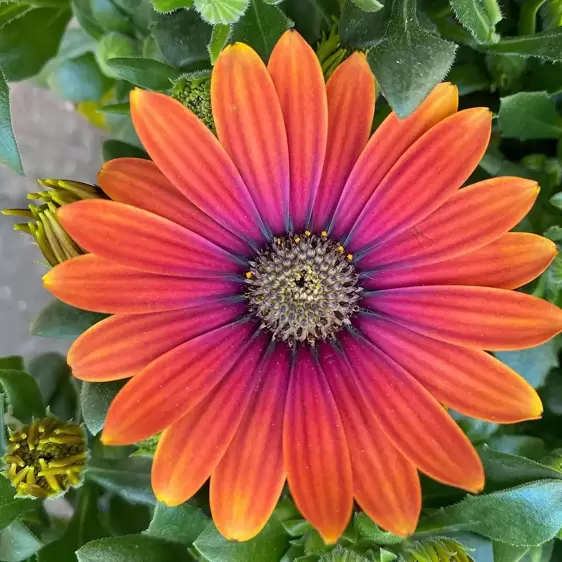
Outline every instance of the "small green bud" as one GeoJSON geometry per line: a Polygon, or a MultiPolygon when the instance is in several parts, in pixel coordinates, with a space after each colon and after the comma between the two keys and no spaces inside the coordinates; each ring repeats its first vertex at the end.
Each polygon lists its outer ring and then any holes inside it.
{"type": "Polygon", "coordinates": [[[56,217],[56,210],[66,204],[82,200],[105,197],[101,189],[95,186],[79,182],[67,180],[41,179],[39,182],[46,190],[27,195],[36,204],[30,204],[28,209],[6,209],[1,211],[4,215],[21,217],[29,219],[27,223],[16,224],[14,230],[20,231],[33,236],[43,255],[50,265],[54,266],[64,261],[85,253],[72,239],[61,226],[56,217]]]}
{"type": "Polygon", "coordinates": [[[408,544],[403,555],[404,562],[473,562],[472,558],[469,557],[465,548],[458,542],[452,539],[444,537],[434,537],[415,542],[408,544]]]}
{"type": "Polygon", "coordinates": [[[83,470],[87,464],[88,454],[86,436],[81,426],[71,422],[66,422],[53,417],[45,417],[15,431],[10,435],[6,455],[2,458],[8,467],[4,473],[15,488],[17,497],[45,498],[57,496],[66,492],[69,488],[81,485],[83,470]]]}
{"type": "Polygon", "coordinates": [[[172,90],[171,96],[189,109],[214,133],[215,129],[211,106],[211,84],[210,73],[206,72],[203,72],[180,78],[172,90]]]}
{"type": "Polygon", "coordinates": [[[346,59],[349,54],[341,45],[337,20],[334,20],[334,23],[328,35],[324,32],[322,32],[322,37],[317,47],[316,52],[324,74],[325,80],[328,80],[331,75],[337,67],[346,59]]]}

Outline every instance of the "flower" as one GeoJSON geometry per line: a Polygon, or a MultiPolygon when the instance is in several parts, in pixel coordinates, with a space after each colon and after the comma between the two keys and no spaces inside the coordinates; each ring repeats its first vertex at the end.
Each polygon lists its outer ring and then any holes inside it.
{"type": "Polygon", "coordinates": [[[6,454],[3,459],[7,466],[4,475],[10,480],[17,491],[17,496],[40,498],[54,497],[63,493],[71,487],[79,486],[82,482],[82,473],[88,458],[86,438],[83,428],[79,425],[52,417],[46,417],[40,420],[34,420],[31,424],[21,427],[10,435],[6,454]]]}
{"type": "Polygon", "coordinates": [[[420,513],[421,497],[418,470],[447,484],[478,493],[484,484],[483,466],[471,443],[442,406],[497,424],[539,418],[542,402],[527,382],[484,350],[509,350],[539,345],[562,330],[562,312],[552,304],[514,290],[543,272],[556,253],[553,242],[532,234],[507,232],[524,218],[538,194],[537,184],[524,178],[494,178],[459,190],[483,156],[490,137],[491,112],[480,108],[457,112],[457,90],[449,84],[439,84],[414,114],[403,121],[391,114],[369,140],[374,108],[374,79],[363,54],[355,53],[338,67],[326,85],[315,53],[297,32],[289,31],[276,44],[267,67],[248,45],[237,43],[224,49],[212,73],[211,97],[216,137],[188,109],[166,95],[136,90],[130,96],[134,127],[153,161],[124,158],[104,164],[97,181],[111,199],[78,202],[58,210],[62,225],[90,254],[64,262],[45,276],[45,285],[57,298],[77,307],[113,314],[81,335],[67,357],[76,377],[89,382],[131,378],[110,405],[102,437],[105,444],[131,444],[163,430],[153,462],[152,485],[158,498],[172,507],[190,498],[210,476],[210,502],[215,524],[228,539],[247,540],[259,532],[272,512],[286,480],[297,507],[328,543],[336,541],[350,520],[354,500],[381,526],[398,535],[413,533],[420,513]]]}

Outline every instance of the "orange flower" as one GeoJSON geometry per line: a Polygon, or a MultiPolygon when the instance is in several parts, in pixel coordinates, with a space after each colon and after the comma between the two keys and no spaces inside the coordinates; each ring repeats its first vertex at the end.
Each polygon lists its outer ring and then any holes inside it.
{"type": "Polygon", "coordinates": [[[315,53],[296,32],[286,32],[275,47],[267,68],[252,49],[241,43],[225,48],[212,74],[212,107],[218,140],[186,107],[164,95],[135,90],[130,98],[135,128],[153,161],[122,159],[108,162],[99,173],[99,184],[112,200],[81,201],[61,208],[58,218],[78,244],[91,253],[56,266],[45,278],[45,284],[58,298],[77,307],[115,314],[87,331],[73,345],[68,359],[78,379],[104,381],[132,377],[110,406],[102,439],[109,444],[130,444],[164,430],[154,461],[152,479],[157,498],[173,506],[190,498],[210,476],[212,513],[217,527],[228,538],[243,540],[253,537],[269,519],[286,479],[297,506],[328,542],[335,542],[349,523],[354,499],[382,527],[401,536],[414,532],[421,506],[418,470],[442,482],[477,493],[484,486],[483,468],[473,446],[441,405],[481,419],[504,424],[540,417],[543,408],[536,393],[521,377],[485,351],[534,347],[562,330],[562,311],[547,302],[513,290],[542,273],[557,252],[552,242],[529,233],[506,233],[526,215],[539,192],[535,182],[511,177],[488,180],[459,190],[481,159],[490,138],[491,112],[480,108],[457,112],[457,89],[441,83],[412,116],[401,121],[391,114],[369,140],[374,108],[374,79],[363,55],[355,54],[337,68],[326,85],[315,53]]]}

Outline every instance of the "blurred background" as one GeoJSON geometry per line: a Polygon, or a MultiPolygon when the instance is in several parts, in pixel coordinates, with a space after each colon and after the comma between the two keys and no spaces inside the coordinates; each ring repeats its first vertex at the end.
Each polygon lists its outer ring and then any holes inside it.
{"type": "MultiPolygon", "coordinates": [[[[10,88],[14,127],[27,177],[21,177],[4,166],[0,166],[0,208],[26,208],[29,202],[26,198],[27,194],[42,189],[36,182],[36,178],[60,178],[94,182],[97,171],[101,164],[100,147],[103,133],[93,127],[79,114],[74,111],[71,103],[60,99],[51,91],[26,83],[15,83],[10,88]]],[[[64,341],[33,336],[29,335],[29,324],[52,298],[42,287],[41,278],[49,269],[42,263],[44,259],[30,236],[12,230],[17,218],[0,216],[0,356],[17,355],[28,357],[44,351],[63,351],[68,347],[64,341]]]]}

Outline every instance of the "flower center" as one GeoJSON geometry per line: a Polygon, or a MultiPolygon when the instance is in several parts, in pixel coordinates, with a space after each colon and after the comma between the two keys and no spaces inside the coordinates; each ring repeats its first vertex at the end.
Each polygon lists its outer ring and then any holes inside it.
{"type": "Polygon", "coordinates": [[[307,342],[313,344],[318,340],[329,340],[344,326],[350,323],[350,318],[356,311],[361,289],[358,285],[358,278],[351,260],[353,256],[345,253],[344,247],[329,239],[325,233],[314,235],[307,231],[303,234],[276,238],[272,244],[259,252],[254,260],[250,262],[251,269],[246,273],[247,281],[246,295],[250,309],[261,322],[263,327],[269,330],[275,339],[294,345],[299,342],[307,342]]]}

